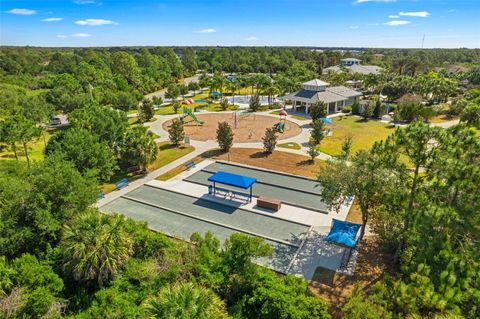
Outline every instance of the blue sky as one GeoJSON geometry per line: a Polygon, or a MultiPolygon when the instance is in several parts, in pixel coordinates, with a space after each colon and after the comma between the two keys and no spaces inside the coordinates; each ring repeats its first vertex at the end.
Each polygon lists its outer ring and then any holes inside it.
{"type": "Polygon", "coordinates": [[[480,0],[224,0],[169,0],[165,1],[89,0],[29,0],[0,0],[0,41],[2,45],[67,46],[177,45],[224,45],[263,46],[268,45],[303,46],[396,47],[420,47],[425,33],[425,47],[459,47],[480,48],[480,0]]]}

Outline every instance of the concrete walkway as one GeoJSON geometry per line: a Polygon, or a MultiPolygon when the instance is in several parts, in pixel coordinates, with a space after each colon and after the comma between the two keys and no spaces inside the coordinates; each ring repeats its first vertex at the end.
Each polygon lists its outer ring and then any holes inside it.
{"type": "Polygon", "coordinates": [[[119,190],[118,189],[106,194],[104,198],[98,200],[95,207],[100,207],[141,186],[148,182],[153,180],[157,177],[169,171],[174,168],[187,162],[206,151],[212,148],[211,145],[205,144],[207,145],[198,144],[194,151],[164,166],[151,172],[144,176],[131,182],[125,187],[119,190]]]}

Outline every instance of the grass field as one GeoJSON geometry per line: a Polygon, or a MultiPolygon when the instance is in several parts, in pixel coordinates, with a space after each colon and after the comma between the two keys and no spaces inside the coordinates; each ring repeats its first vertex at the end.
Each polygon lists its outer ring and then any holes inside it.
{"type": "MultiPolygon", "coordinates": [[[[291,118],[299,120],[309,120],[306,118],[301,116],[295,115],[290,115],[291,118]]],[[[278,115],[279,115],[279,112],[281,111],[274,111],[269,114],[278,115]]]]}
{"type": "Polygon", "coordinates": [[[286,143],[278,144],[277,147],[284,148],[292,149],[296,150],[300,150],[301,148],[301,147],[298,143],[292,142],[288,143],[286,143]]]}
{"type": "Polygon", "coordinates": [[[445,115],[439,115],[435,116],[428,121],[431,123],[439,123],[451,121],[458,120],[459,118],[455,116],[456,117],[449,117],[445,115]]]}
{"type": "MultiPolygon", "coordinates": [[[[45,135],[27,144],[27,148],[28,154],[30,161],[38,161],[43,160],[44,156],[45,145],[51,137],[51,133],[47,131],[43,134],[45,135]]],[[[9,148],[6,148],[2,151],[0,151],[0,160],[15,160],[15,156],[13,151],[9,148]]],[[[22,145],[18,143],[17,146],[17,155],[19,160],[26,161],[25,153],[22,145]]]]}
{"type": "MultiPolygon", "coordinates": [[[[149,172],[155,170],[164,166],[189,153],[195,150],[193,146],[187,145],[182,145],[177,148],[172,143],[168,142],[163,142],[157,144],[159,151],[157,158],[153,163],[149,165],[148,170],[149,172]]],[[[134,180],[138,178],[142,177],[142,175],[136,175],[123,171],[119,172],[112,177],[110,182],[102,185],[101,188],[104,193],[108,193],[116,189],[115,183],[124,178],[129,178],[130,181],[134,180]]]]}
{"type": "Polygon", "coordinates": [[[333,156],[341,154],[341,147],[346,137],[351,136],[352,138],[352,147],[351,151],[353,155],[358,151],[368,149],[377,141],[385,139],[395,130],[385,123],[371,120],[365,123],[361,118],[352,116],[341,116],[333,119],[333,124],[329,124],[325,125],[326,128],[332,130],[332,136],[326,137],[323,139],[319,147],[320,151],[333,156]]]}

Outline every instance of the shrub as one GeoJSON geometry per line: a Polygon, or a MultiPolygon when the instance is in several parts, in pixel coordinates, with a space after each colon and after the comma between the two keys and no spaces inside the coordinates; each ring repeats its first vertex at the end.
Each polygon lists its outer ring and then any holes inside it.
{"type": "Polygon", "coordinates": [[[360,106],[358,101],[356,99],[355,102],[352,104],[351,109],[352,114],[356,115],[360,115],[360,106]]]}
{"type": "Polygon", "coordinates": [[[277,137],[274,130],[270,128],[267,128],[265,132],[265,136],[262,138],[264,147],[264,152],[268,154],[271,154],[274,150],[276,146],[277,141],[277,137]]]}
{"type": "Polygon", "coordinates": [[[342,109],[342,113],[348,114],[348,113],[352,112],[352,108],[351,106],[347,106],[342,109]]]}
{"type": "Polygon", "coordinates": [[[219,124],[218,122],[218,127],[216,132],[217,134],[217,141],[219,145],[219,146],[224,152],[228,152],[232,146],[233,145],[233,141],[234,135],[231,126],[226,122],[220,122],[219,124]]]}
{"type": "Polygon", "coordinates": [[[250,110],[254,112],[258,110],[259,109],[261,105],[259,96],[257,95],[253,95],[250,100],[249,104],[250,108],[250,110]]]}

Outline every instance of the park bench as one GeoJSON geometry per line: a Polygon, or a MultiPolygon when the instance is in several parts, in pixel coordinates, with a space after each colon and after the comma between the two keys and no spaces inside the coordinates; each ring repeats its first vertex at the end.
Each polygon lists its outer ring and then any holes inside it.
{"type": "Polygon", "coordinates": [[[195,167],[195,165],[196,165],[194,161],[191,161],[186,164],[185,165],[188,171],[195,167]]]}
{"type": "Polygon", "coordinates": [[[240,192],[232,192],[232,194],[233,198],[237,199],[242,200],[248,203],[250,200],[250,196],[248,194],[240,192]]]}
{"type": "Polygon", "coordinates": [[[264,208],[272,210],[277,211],[281,208],[281,201],[279,200],[269,198],[265,197],[259,197],[257,200],[257,206],[261,208],[264,208]]]}
{"type": "Polygon", "coordinates": [[[128,185],[128,178],[125,178],[115,183],[117,189],[121,189],[126,186],[128,185]]]}

